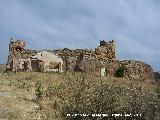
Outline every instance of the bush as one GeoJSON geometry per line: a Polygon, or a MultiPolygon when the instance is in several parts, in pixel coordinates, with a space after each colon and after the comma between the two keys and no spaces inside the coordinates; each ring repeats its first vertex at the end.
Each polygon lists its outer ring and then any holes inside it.
{"type": "Polygon", "coordinates": [[[155,74],[155,79],[157,83],[160,83],[160,73],[158,72],[153,73],[155,74]]]}
{"type": "Polygon", "coordinates": [[[41,101],[43,97],[43,87],[41,82],[39,81],[37,81],[36,84],[36,92],[35,90],[36,99],[37,101],[41,101]]]}
{"type": "Polygon", "coordinates": [[[156,92],[158,96],[159,99],[160,97],[160,84],[158,84],[156,92]]]}
{"type": "Polygon", "coordinates": [[[160,106],[160,101],[157,96],[156,94],[151,94],[147,92],[141,90],[140,88],[134,87],[131,84],[129,87],[123,86],[117,85],[119,84],[114,83],[110,85],[101,82],[96,84],[93,86],[88,86],[89,83],[84,79],[85,80],[78,79],[80,80],[75,80],[66,81],[63,85],[61,84],[60,92],[59,90],[55,95],[56,96],[62,100],[60,103],[55,103],[57,104],[61,104],[61,108],[60,106],[59,111],[63,119],[74,120],[72,119],[87,120],[102,119],[101,117],[92,117],[91,114],[95,113],[100,114],[107,114],[110,116],[103,118],[104,119],[112,119],[116,120],[125,119],[142,119],[144,120],[159,119],[160,113],[159,114],[160,106]],[[114,114],[130,114],[131,112],[132,116],[128,117],[123,116],[119,117],[116,118],[111,115],[114,114]],[[75,114],[84,114],[82,113],[89,114],[90,116],[86,117],[82,117],[81,115],[69,117],[65,116],[68,114],[74,115],[75,114]],[[138,114],[142,116],[135,116],[133,115],[138,114]]]}
{"type": "MultiPolygon", "coordinates": [[[[52,85],[52,84],[48,85],[46,89],[43,89],[43,86],[41,82],[36,82],[36,95],[38,103],[40,107],[41,112],[45,113],[48,119],[54,118],[68,120],[95,120],[102,119],[107,120],[105,119],[116,120],[125,120],[123,119],[130,120],[156,120],[160,119],[160,100],[157,94],[153,93],[152,94],[147,91],[142,90],[142,88],[138,87],[134,87],[131,83],[131,85],[120,84],[116,81],[110,83],[104,82],[104,79],[96,78],[99,79],[94,81],[89,79],[83,73],[78,77],[70,78],[72,77],[66,77],[61,81],[57,84],[52,85]],[[91,117],[93,113],[102,114],[108,114],[108,117],[91,117]],[[73,116],[68,117],[67,114],[73,115],[76,114],[84,114],[82,113],[90,115],[86,117],[82,117],[81,115],[73,116]],[[115,118],[112,114],[122,114],[123,116],[115,118]],[[131,114],[132,116],[128,117],[125,117],[124,114],[131,114]],[[138,114],[142,116],[133,116],[138,114]]],[[[159,91],[154,91],[157,92],[159,91]]]]}
{"type": "Polygon", "coordinates": [[[40,72],[44,72],[45,70],[44,65],[38,65],[38,70],[36,71],[40,72]]]}
{"type": "Polygon", "coordinates": [[[4,73],[6,70],[6,66],[1,64],[0,65],[0,73],[4,73]]]}
{"type": "Polygon", "coordinates": [[[115,74],[117,74],[114,76],[119,77],[124,77],[124,73],[125,69],[122,67],[118,68],[118,69],[115,74]]]}

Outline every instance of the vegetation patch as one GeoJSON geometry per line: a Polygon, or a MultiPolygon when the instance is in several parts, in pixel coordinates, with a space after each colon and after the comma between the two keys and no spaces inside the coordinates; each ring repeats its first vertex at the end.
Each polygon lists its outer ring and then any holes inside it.
{"type": "Polygon", "coordinates": [[[115,74],[116,77],[124,77],[125,68],[122,67],[118,68],[118,69],[115,74]]]}

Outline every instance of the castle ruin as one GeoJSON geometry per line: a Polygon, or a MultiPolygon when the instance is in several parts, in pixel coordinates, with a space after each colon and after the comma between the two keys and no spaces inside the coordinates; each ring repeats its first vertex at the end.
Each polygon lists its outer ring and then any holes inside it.
{"type": "MultiPolygon", "coordinates": [[[[112,63],[116,61],[115,48],[115,44],[113,40],[108,42],[108,43],[103,40],[104,41],[100,41],[100,45],[94,51],[86,49],[79,49],[71,50],[67,48],[50,51],[53,54],[57,55],[61,58],[62,58],[65,64],[63,65],[63,69],[65,69],[66,70],[68,66],[69,66],[73,63],[70,63],[71,58],[74,58],[74,60],[85,58],[91,59],[95,59],[99,61],[110,63],[112,63]]],[[[11,37],[11,39],[9,45],[9,52],[7,64],[7,70],[14,71],[32,71],[34,67],[35,68],[36,68],[35,65],[39,66],[40,61],[38,60],[35,61],[33,56],[37,55],[40,51],[39,51],[28,49],[25,48],[25,43],[23,40],[19,40],[13,41],[11,37]]]]}
{"type": "Polygon", "coordinates": [[[7,70],[14,72],[19,71],[38,71],[40,65],[41,66],[45,66],[45,72],[49,72],[76,71],[87,71],[91,73],[94,71],[99,71],[101,67],[102,68],[106,68],[107,72],[111,75],[114,76],[116,71],[121,67],[123,67],[125,71],[124,76],[125,77],[129,79],[138,79],[142,81],[154,82],[154,77],[153,70],[150,65],[147,64],[141,61],[137,61],[129,60],[120,61],[116,59],[115,45],[115,41],[114,40],[107,42],[103,40],[101,40],[99,45],[95,50],[83,49],[76,49],[72,50],[67,48],[54,50],[47,50],[46,52],[28,49],[25,48],[25,43],[23,40],[19,40],[13,41],[12,38],[9,44],[9,52],[7,64],[6,66],[7,70]],[[44,57],[42,56],[50,56],[48,57],[42,58],[44,57]],[[37,55],[41,57],[36,57],[37,55]],[[41,55],[44,54],[45,52],[45,55],[41,55]],[[49,59],[52,58],[54,59],[49,59]]]}
{"type": "Polygon", "coordinates": [[[37,55],[37,51],[34,51],[29,49],[25,49],[25,42],[22,40],[13,41],[11,37],[11,39],[9,45],[9,53],[8,57],[7,66],[6,65],[7,70],[14,71],[12,72],[16,71],[25,70],[23,71],[28,71],[32,70],[31,65],[31,59],[30,61],[31,56],[35,55],[36,53],[37,55]]]}

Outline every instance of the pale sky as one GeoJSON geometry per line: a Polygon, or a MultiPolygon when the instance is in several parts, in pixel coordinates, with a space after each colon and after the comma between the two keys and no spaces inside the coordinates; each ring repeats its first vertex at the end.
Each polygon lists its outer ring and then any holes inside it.
{"type": "Polygon", "coordinates": [[[160,43],[160,0],[1,0],[0,5],[0,63],[6,63],[8,51],[8,44],[11,37],[15,39],[21,39],[26,41],[27,48],[38,49],[47,49],[68,48],[72,49],[79,48],[84,48],[93,49],[98,46],[100,40],[104,40],[108,41],[114,39],[116,42],[117,59],[124,60],[124,59],[137,60],[143,61],[149,64],[156,70],[160,70],[160,51],[159,47],[160,43]]]}

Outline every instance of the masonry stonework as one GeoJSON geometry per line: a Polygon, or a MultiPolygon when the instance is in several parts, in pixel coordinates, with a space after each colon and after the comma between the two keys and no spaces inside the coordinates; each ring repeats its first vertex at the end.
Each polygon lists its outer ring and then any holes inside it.
{"type": "Polygon", "coordinates": [[[97,46],[99,47],[95,49],[95,56],[98,60],[110,63],[112,63],[116,61],[115,48],[115,44],[113,40],[108,42],[108,43],[103,40],[104,41],[100,41],[100,46],[97,46]]]}
{"type": "MultiPolygon", "coordinates": [[[[109,75],[114,76],[118,68],[123,67],[125,70],[124,77],[125,77],[129,79],[135,79],[143,81],[152,82],[156,81],[155,80],[153,70],[150,65],[140,61],[136,61],[130,60],[119,61],[116,59],[115,44],[114,40],[107,42],[103,40],[101,40],[99,45],[95,50],[83,49],[78,49],[72,50],[67,48],[54,50],[48,50],[48,52],[58,56],[59,57],[63,60],[63,64],[62,67],[63,71],[84,71],[92,73],[93,72],[105,67],[109,75]]],[[[38,51],[29,49],[25,49],[25,42],[21,40],[13,41],[12,38],[9,44],[9,52],[7,64],[7,70],[14,71],[19,71],[17,70],[26,71],[33,71],[31,70],[37,68],[39,61],[30,59],[32,58],[42,51],[38,51]]],[[[53,67],[55,66],[54,64],[53,67]]]]}
{"type": "Polygon", "coordinates": [[[22,40],[13,41],[11,37],[11,39],[9,45],[9,52],[7,64],[6,66],[7,70],[13,71],[14,72],[22,70],[22,71],[26,71],[31,70],[31,64],[30,57],[38,53],[37,52],[36,50],[26,49],[25,48],[25,42],[22,40]]]}

